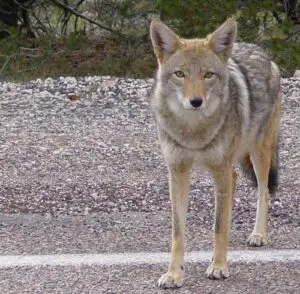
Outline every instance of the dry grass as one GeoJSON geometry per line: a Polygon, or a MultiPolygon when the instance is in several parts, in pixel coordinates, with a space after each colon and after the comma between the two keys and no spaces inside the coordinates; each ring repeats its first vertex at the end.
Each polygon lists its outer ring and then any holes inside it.
{"type": "Polygon", "coordinates": [[[121,41],[108,38],[97,41],[88,40],[85,36],[70,36],[68,40],[56,39],[48,36],[38,39],[8,39],[0,41],[0,74],[0,79],[8,81],[26,81],[39,78],[66,76],[107,75],[140,78],[151,77],[156,65],[156,63],[149,42],[137,44],[124,40],[121,41]]]}
{"type": "MultiPolygon", "coordinates": [[[[13,81],[27,81],[39,78],[43,79],[48,77],[73,76],[102,75],[106,75],[139,78],[145,78],[152,77],[156,67],[156,61],[154,57],[149,38],[139,39],[115,39],[111,37],[106,37],[96,41],[88,39],[85,35],[71,35],[66,39],[59,39],[52,36],[46,36],[36,39],[20,38],[20,36],[15,35],[0,41],[0,80],[13,81]]],[[[282,76],[287,77],[292,76],[295,70],[300,67],[299,43],[295,42],[286,43],[274,42],[266,46],[280,67],[282,76]]]]}

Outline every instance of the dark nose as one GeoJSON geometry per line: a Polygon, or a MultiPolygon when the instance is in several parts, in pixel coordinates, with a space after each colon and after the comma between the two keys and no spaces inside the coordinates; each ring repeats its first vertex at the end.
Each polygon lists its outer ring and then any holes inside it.
{"type": "Polygon", "coordinates": [[[197,108],[201,106],[203,101],[202,98],[203,97],[194,97],[190,102],[190,103],[193,107],[197,108]]]}

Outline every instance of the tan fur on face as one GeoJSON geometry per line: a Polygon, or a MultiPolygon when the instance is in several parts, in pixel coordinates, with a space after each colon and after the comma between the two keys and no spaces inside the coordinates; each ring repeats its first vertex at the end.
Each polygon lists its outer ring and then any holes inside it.
{"type": "Polygon", "coordinates": [[[194,39],[190,40],[180,39],[180,49],[175,53],[173,58],[171,58],[165,63],[161,65],[164,70],[170,72],[178,70],[182,70],[185,74],[183,81],[183,93],[184,99],[188,99],[191,100],[201,96],[204,100],[207,94],[210,81],[206,80],[204,77],[207,72],[211,72],[216,73],[216,70],[224,67],[224,62],[220,59],[216,58],[216,55],[212,52],[206,39],[194,39]]]}
{"type": "Polygon", "coordinates": [[[193,68],[193,64],[195,69],[202,69],[203,74],[210,69],[208,68],[201,68],[207,64],[214,64],[216,67],[224,64],[223,60],[215,57],[218,56],[211,51],[211,46],[207,39],[179,39],[180,45],[178,52],[182,52],[183,56],[187,56],[190,58],[186,62],[189,67],[193,68]],[[202,59],[202,63],[198,62],[202,59]]]}
{"type": "Polygon", "coordinates": [[[185,78],[184,81],[184,97],[187,99],[191,99],[191,100],[197,97],[205,97],[206,95],[206,86],[203,78],[199,75],[195,78],[185,78]]]}
{"type": "Polygon", "coordinates": [[[202,54],[203,50],[211,49],[207,38],[202,39],[198,38],[192,39],[182,39],[182,38],[180,39],[181,47],[184,51],[198,53],[198,54],[202,54]]]}

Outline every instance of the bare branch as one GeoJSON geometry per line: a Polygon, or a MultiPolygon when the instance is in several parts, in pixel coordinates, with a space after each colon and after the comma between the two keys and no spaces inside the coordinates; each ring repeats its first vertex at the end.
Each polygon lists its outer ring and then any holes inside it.
{"type": "Polygon", "coordinates": [[[45,32],[49,31],[60,37],[64,39],[66,39],[66,37],[60,34],[55,30],[49,27],[47,27],[42,23],[34,12],[32,12],[32,16],[34,17],[36,21],[41,27],[45,32]]]}
{"type": "Polygon", "coordinates": [[[72,8],[69,6],[64,5],[64,4],[57,0],[49,0],[59,7],[65,10],[67,10],[73,14],[91,23],[96,25],[101,28],[110,32],[114,34],[121,35],[116,31],[112,30],[112,29],[101,24],[95,21],[90,19],[72,8]]]}

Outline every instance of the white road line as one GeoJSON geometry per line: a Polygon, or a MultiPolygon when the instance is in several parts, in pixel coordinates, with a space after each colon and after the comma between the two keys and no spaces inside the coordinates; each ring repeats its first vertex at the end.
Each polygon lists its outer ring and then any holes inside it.
{"type": "MultiPolygon", "coordinates": [[[[103,266],[131,264],[156,264],[167,263],[169,259],[169,253],[157,253],[141,252],[139,253],[127,253],[105,254],[73,254],[51,255],[4,255],[0,256],[0,268],[5,268],[25,266],[70,266],[93,265],[103,266]]],[[[239,262],[250,263],[261,262],[265,263],[272,262],[287,262],[300,261],[300,250],[289,250],[264,250],[260,251],[256,250],[250,251],[231,251],[227,254],[230,262],[239,262]]],[[[196,251],[194,252],[187,252],[185,256],[185,261],[194,263],[209,262],[212,256],[212,253],[207,251],[196,251]]]]}

